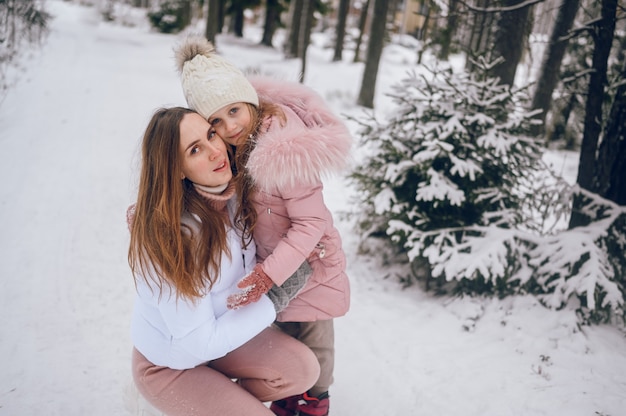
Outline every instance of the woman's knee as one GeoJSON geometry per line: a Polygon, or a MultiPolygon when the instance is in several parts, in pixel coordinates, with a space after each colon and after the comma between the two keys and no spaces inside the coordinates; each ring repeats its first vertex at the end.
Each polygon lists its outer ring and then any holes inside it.
{"type": "MultiPolygon", "coordinates": [[[[275,329],[271,329],[264,332],[261,336],[265,340],[256,347],[257,362],[253,367],[262,371],[240,379],[241,385],[262,401],[269,401],[305,392],[316,383],[320,373],[319,363],[314,353],[305,345],[299,341],[275,329]]],[[[254,350],[246,352],[250,354],[255,354],[254,350]]]]}
{"type": "Polygon", "coordinates": [[[301,343],[303,352],[302,353],[303,365],[305,368],[306,373],[310,375],[312,382],[315,382],[319,376],[320,372],[320,367],[319,362],[316,356],[312,350],[304,344],[301,343]]]}
{"type": "Polygon", "coordinates": [[[300,385],[301,392],[305,391],[315,384],[320,374],[320,365],[318,359],[311,349],[301,342],[295,339],[290,337],[289,346],[291,365],[293,378],[293,382],[300,385]]]}

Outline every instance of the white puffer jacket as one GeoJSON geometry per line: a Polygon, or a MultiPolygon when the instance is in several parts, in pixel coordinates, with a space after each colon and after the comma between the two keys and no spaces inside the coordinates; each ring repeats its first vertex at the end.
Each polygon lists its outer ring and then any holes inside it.
{"type": "MultiPolygon", "coordinates": [[[[242,249],[240,235],[233,229],[229,229],[227,236],[231,253],[230,258],[224,254],[221,263],[221,275],[208,293],[194,304],[181,298],[176,302],[176,294],[166,287],[160,297],[158,288],[150,288],[140,276],[137,280],[137,293],[131,327],[131,336],[135,348],[154,364],[180,370],[192,368],[223,356],[242,345],[271,324],[275,318],[274,306],[267,296],[263,296],[260,301],[236,310],[227,309],[226,303],[228,295],[239,291],[235,284],[252,270],[255,264],[255,248],[253,243],[246,249],[242,249]]],[[[191,225],[195,220],[188,216],[183,222],[191,225]]],[[[229,203],[229,214],[233,213],[232,199],[229,203]]]]}

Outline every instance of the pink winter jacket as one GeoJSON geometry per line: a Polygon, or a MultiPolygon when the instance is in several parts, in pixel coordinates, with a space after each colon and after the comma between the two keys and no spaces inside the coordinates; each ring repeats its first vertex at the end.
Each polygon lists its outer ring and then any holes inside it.
{"type": "Polygon", "coordinates": [[[344,123],[328,109],[321,97],[303,85],[259,77],[250,79],[261,100],[280,104],[288,120],[283,127],[275,118],[266,132],[259,135],[257,144],[250,155],[247,166],[258,190],[252,197],[258,211],[258,220],[254,235],[257,248],[257,256],[265,273],[280,286],[307,258],[314,272],[302,290],[276,318],[282,322],[302,322],[328,319],[344,315],[349,310],[350,298],[349,280],[345,272],[346,262],[339,233],[333,224],[333,217],[323,201],[323,187],[321,179],[324,175],[339,172],[347,166],[352,140],[350,133],[344,123]]]}

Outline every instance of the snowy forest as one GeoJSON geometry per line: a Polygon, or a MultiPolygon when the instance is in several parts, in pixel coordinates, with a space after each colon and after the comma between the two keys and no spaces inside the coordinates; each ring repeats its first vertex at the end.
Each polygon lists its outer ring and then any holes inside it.
{"type": "MultiPolygon", "coordinates": [[[[315,31],[329,32],[335,61],[341,61],[347,49],[355,61],[365,62],[357,104],[371,111],[357,120],[363,155],[350,177],[358,190],[358,211],[352,213],[365,240],[380,240],[394,259],[408,262],[411,272],[403,281],[408,285],[418,282],[433,291],[458,294],[506,296],[523,293],[535,294],[545,306],[557,309],[576,301],[582,322],[623,321],[625,316],[626,168],[626,15],[623,2],[616,0],[411,0],[341,0],[337,1],[283,0],[106,0],[94,2],[106,20],[124,19],[126,8],[144,9],[154,30],[173,34],[201,21],[207,38],[218,44],[215,36],[225,31],[242,38],[245,25],[260,22],[263,28],[262,45],[275,48],[274,33],[283,27],[286,34],[280,46],[286,59],[300,59],[302,80],[306,75],[307,48],[315,31]],[[393,35],[415,44],[415,66],[423,69],[409,74],[394,86],[393,106],[375,114],[373,103],[381,52],[393,35]],[[545,148],[561,148],[580,151],[577,182],[573,187],[546,166],[541,157],[545,148]],[[541,51],[541,64],[530,67],[524,64],[530,51],[541,51]],[[427,55],[437,58],[424,65],[421,60],[427,55]]],[[[19,65],[24,44],[44,43],[48,17],[40,0],[4,0],[0,5],[3,22],[1,56],[3,92],[11,86],[10,67],[19,65]]]]}
{"type": "Polygon", "coordinates": [[[131,391],[129,322],[135,290],[127,261],[128,239],[125,211],[136,198],[137,147],[153,108],[185,104],[172,56],[172,46],[189,33],[202,34],[216,43],[217,51],[245,70],[297,80],[319,92],[354,134],[353,159],[345,176],[324,179],[324,196],[342,236],[352,293],[350,312],[336,321],[337,362],[332,414],[372,416],[427,414],[453,416],[623,415],[626,408],[626,257],[626,3],[618,0],[0,0],[0,238],[2,290],[0,294],[0,355],[4,374],[0,379],[0,415],[149,415],[139,408],[131,391]]]}

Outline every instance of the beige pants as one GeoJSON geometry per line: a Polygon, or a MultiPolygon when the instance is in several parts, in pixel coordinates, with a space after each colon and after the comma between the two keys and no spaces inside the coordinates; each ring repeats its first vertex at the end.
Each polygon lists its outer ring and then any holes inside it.
{"type": "Polygon", "coordinates": [[[152,364],[138,350],[133,350],[132,363],[133,377],[139,391],[146,400],[159,410],[170,416],[269,416],[274,414],[262,403],[280,399],[301,393],[310,388],[319,377],[319,366],[313,353],[305,345],[273,328],[268,328],[247,343],[221,358],[188,370],[176,370],[152,364]]]}
{"type": "Polygon", "coordinates": [[[311,322],[275,322],[275,325],[283,331],[305,344],[311,349],[317,358],[320,366],[320,374],[319,378],[315,384],[309,391],[310,395],[315,396],[328,391],[333,381],[335,351],[334,346],[334,321],[331,319],[311,322]]]}

